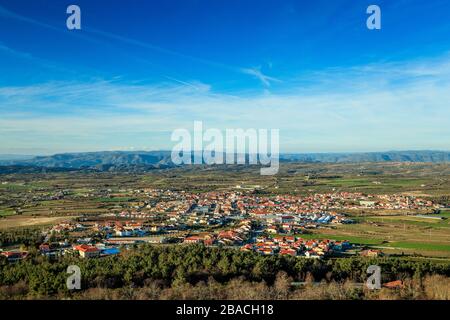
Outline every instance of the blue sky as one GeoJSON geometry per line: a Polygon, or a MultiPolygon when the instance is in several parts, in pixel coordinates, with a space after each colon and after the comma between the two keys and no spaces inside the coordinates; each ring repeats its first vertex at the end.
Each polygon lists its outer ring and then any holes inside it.
{"type": "Polygon", "coordinates": [[[194,120],[202,120],[205,128],[255,128],[280,129],[280,151],[285,152],[325,152],[429,149],[450,150],[450,2],[443,0],[418,1],[344,0],[288,1],[219,0],[149,1],[64,0],[0,1],[0,153],[39,154],[62,152],[103,150],[158,150],[171,148],[170,134],[176,128],[192,129],[194,120]],[[66,29],[66,7],[75,3],[81,7],[82,31],[66,29]],[[366,29],[366,8],[371,4],[379,4],[382,14],[382,30],[366,29]]]}

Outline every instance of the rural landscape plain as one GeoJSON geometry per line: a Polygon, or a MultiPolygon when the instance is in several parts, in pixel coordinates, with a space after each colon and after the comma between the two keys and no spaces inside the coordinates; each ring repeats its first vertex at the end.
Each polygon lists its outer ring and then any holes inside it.
{"type": "Polygon", "coordinates": [[[182,317],[284,317],[285,311],[322,313],[342,309],[344,314],[367,314],[379,304],[369,300],[402,300],[402,312],[417,301],[450,300],[450,2],[438,0],[282,0],[152,0],[146,1],[78,0],[70,1],[34,0],[0,0],[0,301],[21,308],[28,303],[64,304],[64,312],[92,306],[106,318],[110,312],[135,310],[134,306],[182,317]],[[353,305],[368,307],[361,313],[354,312],[353,305]],[[140,300],[128,308],[124,305],[131,300],[140,300]],[[100,304],[113,299],[112,308],[100,304]]]}

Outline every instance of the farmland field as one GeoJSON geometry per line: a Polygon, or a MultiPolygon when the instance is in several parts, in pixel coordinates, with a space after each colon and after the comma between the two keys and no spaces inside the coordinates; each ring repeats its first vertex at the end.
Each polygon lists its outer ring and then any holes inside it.
{"type": "Polygon", "coordinates": [[[21,216],[12,217],[7,219],[0,220],[0,230],[5,230],[9,229],[34,227],[43,226],[48,226],[62,221],[69,220],[75,218],[74,216],[60,217],[39,217],[21,216]]]}

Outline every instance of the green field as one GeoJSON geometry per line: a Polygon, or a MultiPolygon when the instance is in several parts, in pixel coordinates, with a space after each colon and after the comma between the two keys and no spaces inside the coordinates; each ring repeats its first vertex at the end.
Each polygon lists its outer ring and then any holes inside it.
{"type": "Polygon", "coordinates": [[[439,244],[425,243],[402,242],[401,242],[394,242],[386,244],[387,247],[399,248],[410,249],[425,250],[425,251],[429,250],[436,251],[450,251],[450,245],[439,244]]]}
{"type": "Polygon", "coordinates": [[[4,217],[14,215],[15,213],[14,211],[10,209],[5,209],[7,210],[0,210],[0,217],[4,217]]]}
{"type": "Polygon", "coordinates": [[[313,234],[296,234],[295,236],[305,239],[328,239],[340,241],[345,240],[347,240],[354,244],[369,245],[374,245],[381,244],[383,240],[379,239],[372,239],[360,237],[352,236],[345,236],[333,234],[332,234],[311,233],[313,234]]]}

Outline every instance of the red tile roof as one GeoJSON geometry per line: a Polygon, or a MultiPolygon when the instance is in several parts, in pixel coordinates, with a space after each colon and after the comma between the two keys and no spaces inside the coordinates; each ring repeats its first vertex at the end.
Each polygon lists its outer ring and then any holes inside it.
{"type": "Polygon", "coordinates": [[[402,288],[403,286],[403,284],[401,280],[395,280],[397,281],[393,281],[383,284],[383,287],[389,288],[393,289],[391,288],[402,288]]]}
{"type": "Polygon", "coordinates": [[[79,251],[86,252],[95,252],[99,251],[99,249],[93,246],[85,245],[87,244],[83,244],[81,245],[75,246],[75,249],[79,251]]]}

